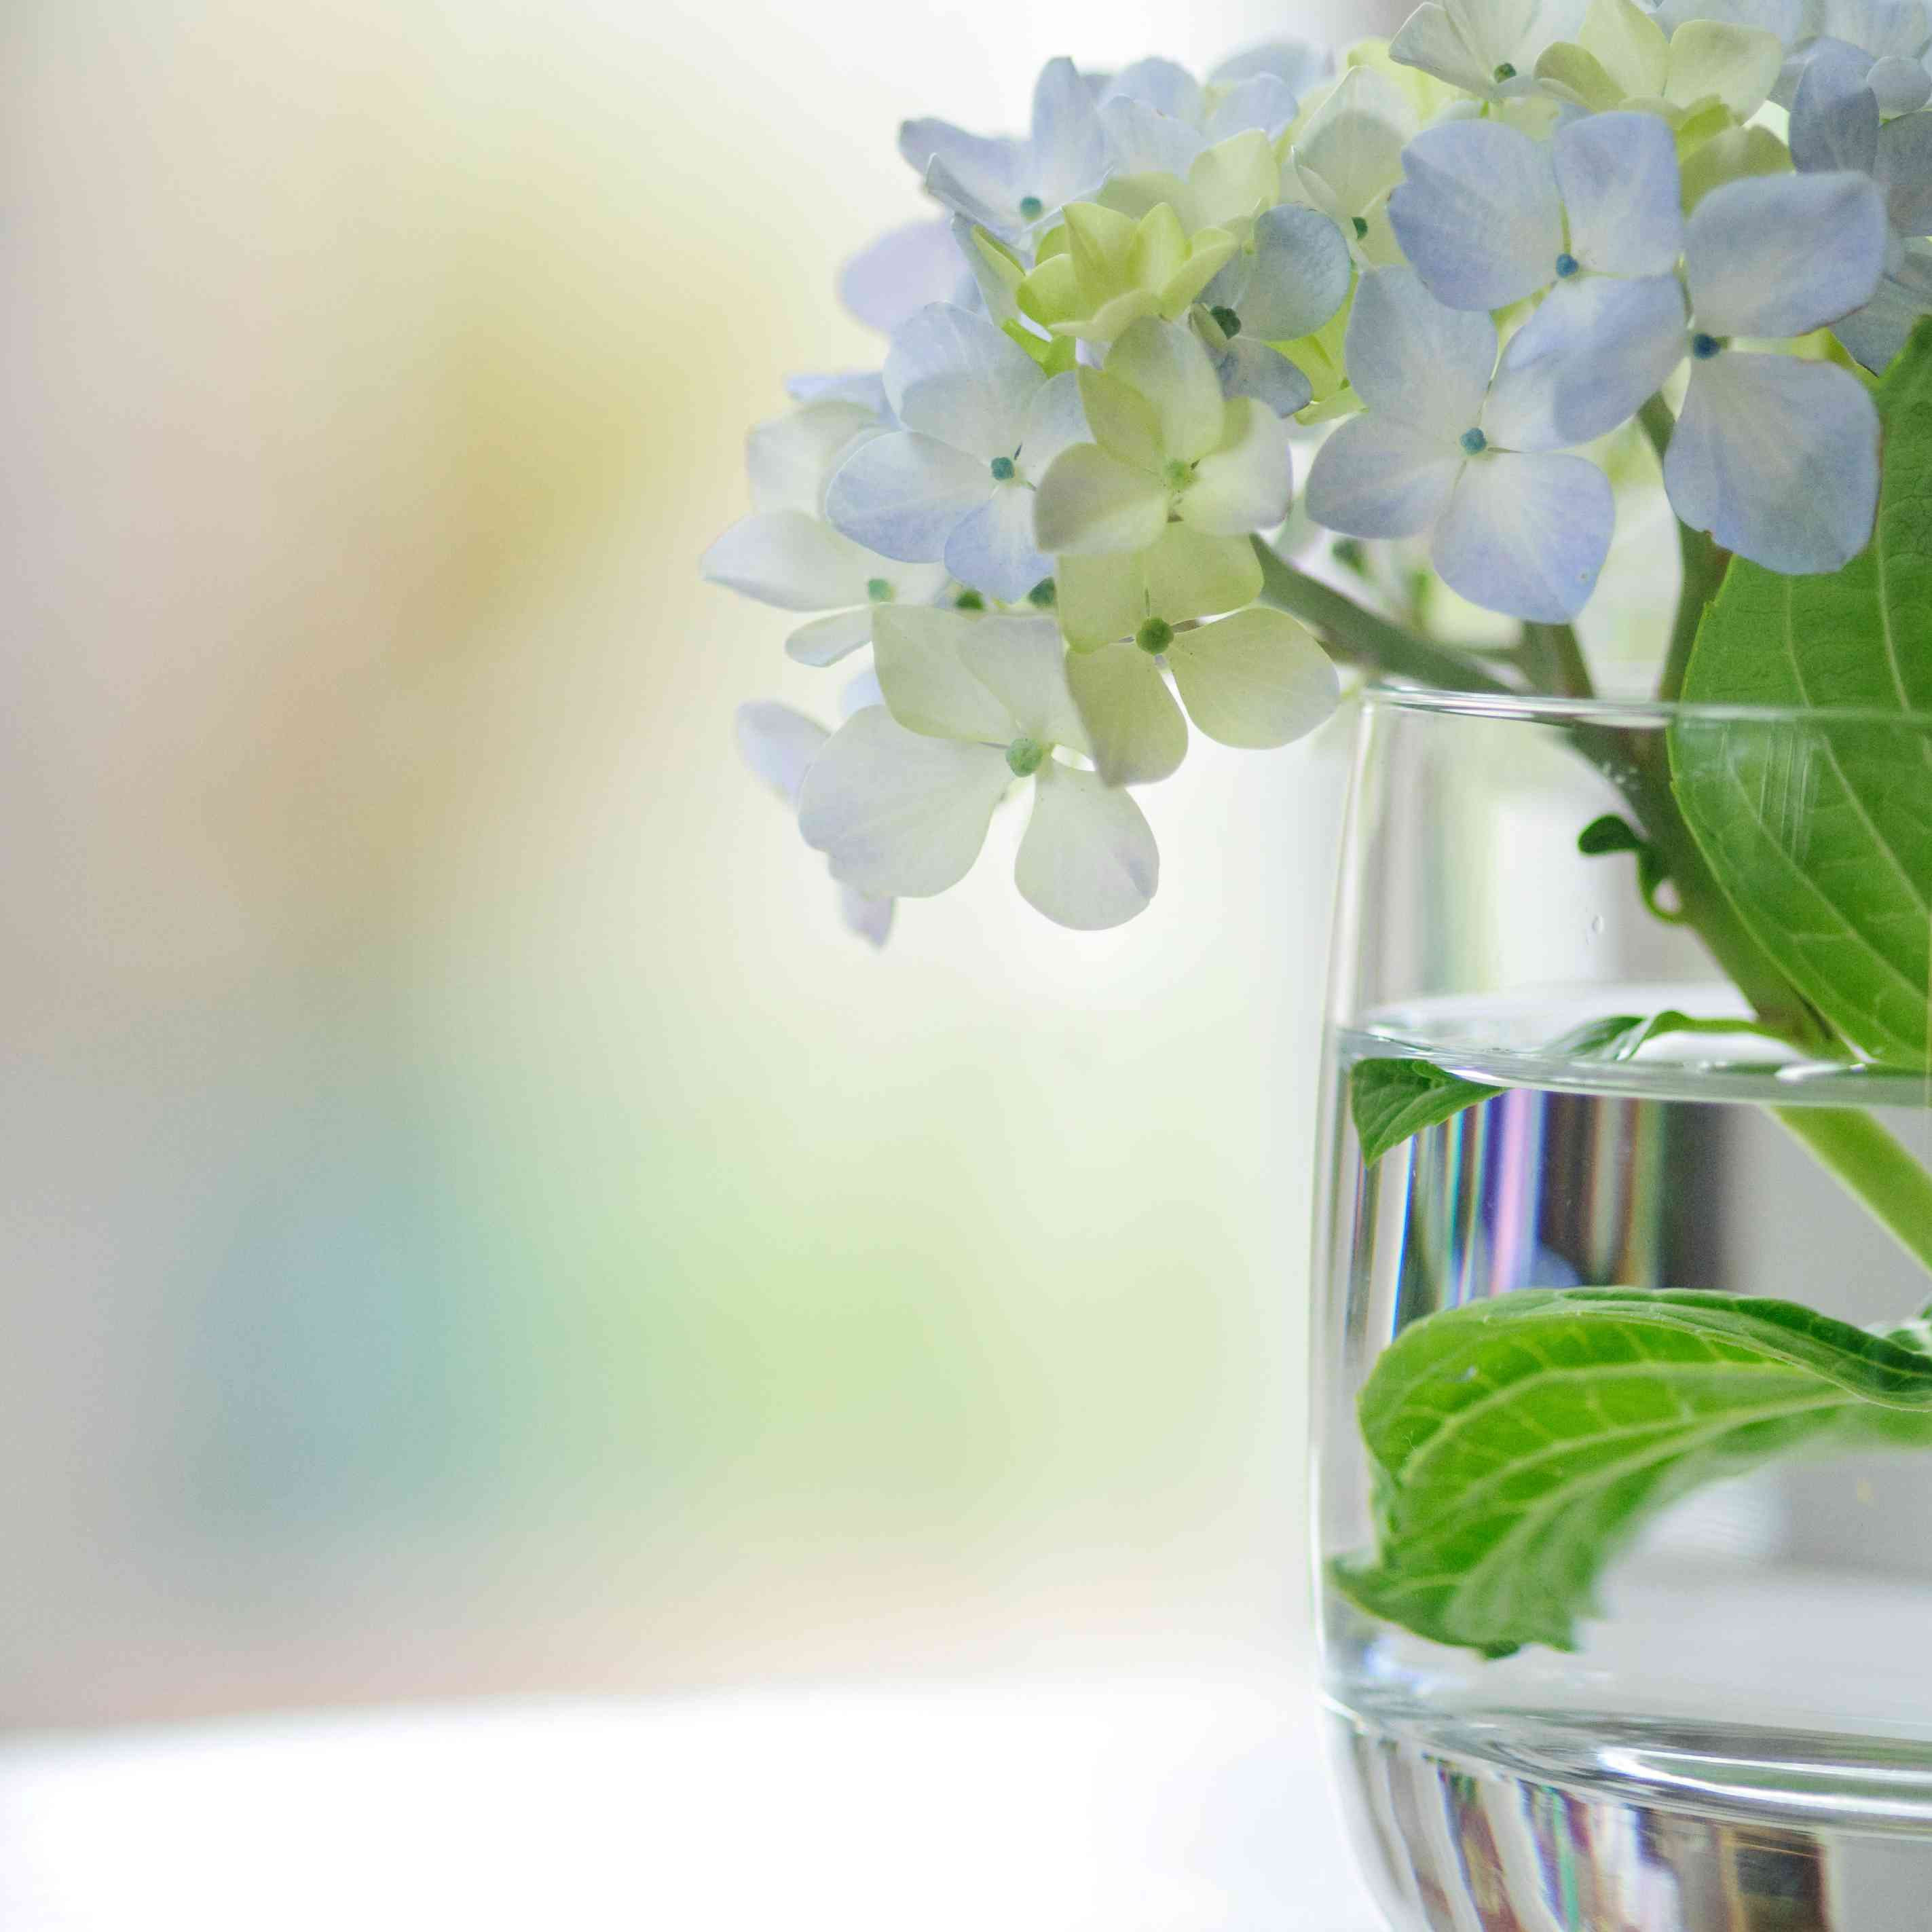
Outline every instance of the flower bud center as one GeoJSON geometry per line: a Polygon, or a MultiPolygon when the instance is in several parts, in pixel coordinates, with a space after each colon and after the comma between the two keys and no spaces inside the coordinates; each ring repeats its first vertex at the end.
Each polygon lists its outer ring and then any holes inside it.
{"type": "Polygon", "coordinates": [[[1142,624],[1136,634],[1136,642],[1139,649],[1151,656],[1156,656],[1164,652],[1172,644],[1174,634],[1172,626],[1164,620],[1150,616],[1142,624]]]}
{"type": "Polygon", "coordinates": [[[1043,610],[1054,608],[1057,602],[1057,587],[1054,579],[1049,576],[1035,585],[1028,593],[1028,602],[1035,607],[1043,610]]]}
{"type": "Polygon", "coordinates": [[[980,611],[985,609],[985,599],[980,592],[970,589],[963,591],[955,598],[955,608],[965,611],[980,611]]]}
{"type": "Polygon", "coordinates": [[[1690,346],[1693,356],[1701,361],[1709,361],[1720,353],[1726,345],[1722,339],[1702,332],[1699,332],[1693,334],[1690,346]]]}
{"type": "Polygon", "coordinates": [[[990,465],[991,473],[995,481],[1003,482],[1011,480],[1016,474],[1016,466],[1012,458],[1004,456],[1000,456],[992,459],[990,465]]]}
{"type": "Polygon", "coordinates": [[[1369,224],[1366,218],[1359,214],[1352,218],[1353,230],[1357,240],[1365,239],[1369,231],[1369,224]]]}
{"type": "Polygon", "coordinates": [[[1179,490],[1186,488],[1193,479],[1193,466],[1181,459],[1174,458],[1167,461],[1162,470],[1162,478],[1168,489],[1179,490]]]}
{"type": "Polygon", "coordinates": [[[1022,778],[1033,775],[1046,760],[1046,748],[1024,734],[1013,740],[1006,748],[1005,756],[1010,770],[1016,776],[1022,778]]]}
{"type": "Polygon", "coordinates": [[[1022,197],[1018,204],[1018,210],[1023,218],[1029,221],[1037,219],[1044,212],[1044,203],[1038,196],[1029,194],[1022,197]]]}
{"type": "Polygon", "coordinates": [[[1489,447],[1486,436],[1480,428],[1473,427],[1464,432],[1460,439],[1460,446],[1466,454],[1473,458],[1480,454],[1489,447]]]}
{"type": "Polygon", "coordinates": [[[1505,62],[1498,64],[1494,70],[1493,79],[1497,84],[1504,83],[1516,77],[1518,70],[1513,64],[1505,62]]]}
{"type": "Polygon", "coordinates": [[[1239,334],[1241,326],[1239,316],[1232,308],[1225,306],[1215,306],[1209,311],[1216,326],[1224,335],[1232,339],[1239,334]]]}
{"type": "Polygon", "coordinates": [[[892,585],[885,578],[875,577],[868,580],[866,586],[868,599],[872,603],[885,603],[892,601],[894,594],[892,585]]]}
{"type": "Polygon", "coordinates": [[[1558,254],[1556,262],[1556,272],[1558,278],[1567,279],[1577,274],[1581,266],[1573,255],[1566,251],[1558,254]]]}

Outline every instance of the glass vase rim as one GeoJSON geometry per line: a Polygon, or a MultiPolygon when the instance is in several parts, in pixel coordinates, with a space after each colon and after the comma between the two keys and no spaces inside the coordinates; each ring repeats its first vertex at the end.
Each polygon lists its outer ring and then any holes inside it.
{"type": "Polygon", "coordinates": [[[1366,707],[1532,724],[1655,728],[1685,723],[1805,725],[1883,725],[1932,733],[1932,710],[1895,709],[1881,706],[1786,706],[1707,704],[1635,697],[1566,697],[1537,693],[1486,692],[1372,682],[1360,687],[1360,698],[1366,707]]]}

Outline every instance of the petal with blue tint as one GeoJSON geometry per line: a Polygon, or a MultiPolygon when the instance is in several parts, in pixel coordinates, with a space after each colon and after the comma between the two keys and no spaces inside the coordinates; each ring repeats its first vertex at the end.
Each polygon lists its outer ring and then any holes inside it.
{"type": "Polygon", "coordinates": [[[1316,209],[1286,204],[1266,211],[1254,223],[1250,273],[1238,304],[1243,333],[1267,342],[1292,340],[1313,332],[1333,318],[1348,296],[1353,278],[1353,263],[1346,239],[1334,220],[1316,209]]]}
{"type": "Polygon", "coordinates": [[[1345,422],[1318,450],[1312,466],[1304,500],[1307,514],[1316,522],[1336,532],[1364,538],[1396,538],[1413,536],[1428,528],[1444,511],[1466,458],[1454,442],[1419,434],[1411,424],[1372,413],[1345,422]]]}
{"type": "Polygon", "coordinates": [[[1265,344],[1244,335],[1229,344],[1217,359],[1216,366],[1225,396],[1230,398],[1247,397],[1259,401],[1279,416],[1287,417],[1307,406],[1312,399],[1312,387],[1305,373],[1286,356],[1265,344]]]}
{"type": "Polygon", "coordinates": [[[1676,142],[1670,125],[1658,116],[1635,112],[1614,112],[1584,117],[1559,128],[1551,144],[1554,170],[1569,222],[1569,253],[1585,267],[1605,274],[1632,278],[1662,275],[1675,269],[1685,236],[1676,142]]]}
{"type": "Polygon", "coordinates": [[[1033,358],[992,320],[948,303],[922,307],[895,333],[883,371],[889,401],[907,428],[931,436],[985,461],[1014,454],[1022,440],[1027,412],[1045,376],[1033,358]]]}
{"type": "Polygon", "coordinates": [[[1410,142],[1402,157],[1406,180],[1390,197],[1388,212],[1403,252],[1431,293],[1454,309],[1490,310],[1526,297],[1553,280],[1564,243],[1562,213],[1549,149],[1499,122],[1457,121],[1428,128],[1410,142]]]}
{"type": "Polygon", "coordinates": [[[1092,92],[1070,59],[1062,57],[1048,61],[1036,81],[1032,104],[1030,139],[1016,164],[1016,170],[1031,170],[1029,179],[1014,176],[1013,187],[1020,196],[1030,195],[1041,202],[1042,218],[1050,216],[1066,200],[1089,191],[1104,178],[1108,161],[1106,138],[1099,119],[1092,92]]]}
{"type": "Polygon", "coordinates": [[[1453,440],[1478,422],[1496,358],[1496,330],[1486,314],[1449,308],[1434,298],[1410,268],[1389,268],[1372,270],[1360,278],[1346,333],[1345,352],[1348,373],[1356,392],[1372,410],[1453,440]]]}
{"type": "Polygon", "coordinates": [[[1673,274],[1630,280],[1592,276],[1557,286],[1506,346],[1480,423],[1490,442],[1505,448],[1534,451],[1570,447],[1606,433],[1630,418],[1678,368],[1686,352],[1686,316],[1682,286],[1673,274]]]}
{"type": "Polygon", "coordinates": [[[1871,302],[1834,324],[1834,333],[1856,359],[1874,374],[1882,374],[1905,344],[1918,320],[1932,311],[1932,250],[1924,242],[1906,243],[1871,302]]]}
{"type": "Polygon", "coordinates": [[[755,426],[747,440],[747,466],[753,507],[760,512],[795,510],[814,518],[822,514],[826,488],[839,465],[860,438],[880,433],[878,418],[860,406],[845,401],[815,403],[755,426]]]}
{"type": "Polygon", "coordinates": [[[1471,602],[1526,620],[1560,623],[1574,617],[1588,599],[1607,554],[1615,522],[1614,494],[1604,473],[1585,459],[1570,455],[1496,452],[1478,458],[1466,466],[1431,542],[1432,562],[1445,583],[1471,602]]]}
{"type": "Polygon", "coordinates": [[[1292,123],[1299,110],[1299,100],[1292,87],[1276,76],[1257,75],[1229,86],[1208,116],[1204,131],[1210,146],[1247,130],[1257,130],[1274,140],[1292,123]]]}
{"type": "Polygon", "coordinates": [[[970,275],[952,235],[950,220],[943,217],[894,229],[843,264],[839,273],[837,292],[843,304],[860,322],[890,335],[920,309],[930,304],[956,302],[970,275]]]}
{"type": "Polygon", "coordinates": [[[1814,50],[1803,67],[1791,106],[1788,137],[1792,159],[1801,172],[1821,172],[1847,170],[1870,174],[1876,164],[1881,113],[1876,95],[1866,83],[1870,64],[1853,49],[1834,45],[1814,50]]]}
{"type": "Polygon", "coordinates": [[[1018,482],[1010,482],[997,487],[986,502],[956,524],[944,548],[945,568],[960,584],[1006,602],[1018,602],[1052,571],[1052,560],[1036,548],[1034,538],[1034,490],[1018,482]]]}
{"type": "Polygon", "coordinates": [[[1883,272],[1889,232],[1883,202],[1876,184],[1860,174],[1836,172],[1738,179],[1715,189],[1700,202],[1688,222],[1684,267],[1696,326],[1714,335],[1797,336],[1822,326],[1870,302],[1883,272]]]}
{"type": "Polygon", "coordinates": [[[1932,112],[1910,112],[1887,123],[1879,134],[1874,172],[1886,194],[1889,220],[1898,234],[1906,237],[1922,237],[1932,233],[1932,112]]]}
{"type": "Polygon", "coordinates": [[[754,514],[734,524],[706,550],[700,562],[704,578],[777,608],[802,611],[845,609],[867,602],[868,582],[880,572],[879,558],[821,520],[796,510],[754,514]]]}
{"type": "Polygon", "coordinates": [[[1036,393],[1027,412],[1017,459],[1023,475],[1036,484],[1060,452],[1076,443],[1091,440],[1076,372],[1069,370],[1049,379],[1036,393]]]}
{"type": "Polygon", "coordinates": [[[1864,386],[1843,368],[1774,355],[1730,352],[1696,365],[1664,464],[1664,483],[1678,515],[1692,527],[1710,531],[1719,544],[1772,569],[1792,574],[1835,572],[1864,548],[1871,534],[1879,484],[1879,427],[1876,410],[1864,386]]]}
{"type": "Polygon", "coordinates": [[[755,701],[740,705],[734,719],[736,746],[745,763],[790,808],[795,808],[806,773],[830,735],[824,726],[787,706],[772,701],[755,701]]]}
{"type": "Polygon", "coordinates": [[[856,448],[834,476],[826,496],[826,514],[836,529],[853,541],[886,557],[914,561],[938,561],[954,527],[988,496],[994,486],[986,463],[932,437],[907,430],[879,436],[856,448]]]}

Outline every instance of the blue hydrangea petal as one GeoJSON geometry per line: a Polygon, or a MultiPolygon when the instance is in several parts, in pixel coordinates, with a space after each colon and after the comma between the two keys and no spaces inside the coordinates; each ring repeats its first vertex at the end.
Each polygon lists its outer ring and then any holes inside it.
{"type": "Polygon", "coordinates": [[[1710,532],[1720,544],[1772,569],[1791,574],[1835,572],[1864,548],[1872,530],[1879,484],[1879,422],[1870,396],[1854,376],[1830,364],[1779,356],[1731,351],[1696,365],[1664,464],[1664,481],[1674,509],[1688,525],[1710,532]]]}
{"type": "Polygon", "coordinates": [[[1427,128],[1408,143],[1402,157],[1406,178],[1390,197],[1388,213],[1403,253],[1432,295],[1454,309],[1490,310],[1526,297],[1552,281],[1564,243],[1562,209],[1549,149],[1499,122],[1455,121],[1427,128]]]}
{"type": "Polygon", "coordinates": [[[1431,561],[1444,581],[1466,599],[1490,609],[1529,621],[1562,622],[1574,616],[1589,598],[1607,554],[1615,522],[1614,496],[1607,478],[1594,464],[1574,455],[1498,452],[1474,459],[1465,466],[1431,542],[1431,561]]]}

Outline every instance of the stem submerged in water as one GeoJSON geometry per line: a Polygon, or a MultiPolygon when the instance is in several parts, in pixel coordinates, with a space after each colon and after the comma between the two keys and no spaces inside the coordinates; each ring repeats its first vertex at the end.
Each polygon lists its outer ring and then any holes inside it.
{"type": "Polygon", "coordinates": [[[1857,1109],[1806,1106],[1773,1108],[1776,1117],[1924,1268],[1932,1271],[1932,1174],[1870,1113],[1857,1109]]]}

